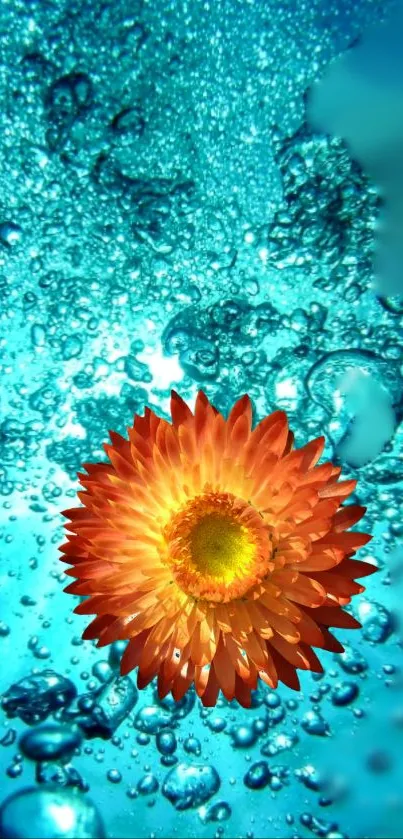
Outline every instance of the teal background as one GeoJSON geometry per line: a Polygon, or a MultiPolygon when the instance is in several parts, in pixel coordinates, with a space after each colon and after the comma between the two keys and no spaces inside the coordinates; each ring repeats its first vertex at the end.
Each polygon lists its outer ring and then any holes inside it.
{"type": "MultiPolygon", "coordinates": [[[[200,386],[224,413],[244,391],[252,395],[257,419],[279,406],[287,410],[298,446],[322,432],[327,439],[325,456],[341,463],[344,475],[358,478],[355,499],[369,507],[363,524],[376,536],[358,558],[371,558],[381,567],[351,608],[364,624],[363,631],[335,633],[354,648],[346,660],[324,652],[325,675],[320,681],[303,674],[301,695],[279,687],[280,711],[274,712],[265,687],[255,696],[256,707],[248,712],[221,699],[216,709],[203,710],[198,701],[184,718],[166,715],[164,724],[176,734],[178,762],[215,767],[222,786],[203,806],[178,811],[161,791],[170,767],[162,765],[154,731],[142,742],[138,712],[156,704],[152,688],[145,689],[112,740],[90,739],[71,761],[87,784],[110,837],[328,837],[400,837],[403,820],[402,776],[401,613],[402,303],[398,298],[380,299],[372,288],[374,244],[380,195],[340,139],[313,132],[305,121],[306,92],[333,59],[347,49],[368,25],[387,17],[392,2],[220,0],[180,2],[15,2],[3,3],[0,12],[0,495],[0,693],[31,672],[50,668],[70,678],[82,694],[100,686],[96,664],[109,654],[80,639],[86,620],[72,614],[74,599],[62,592],[66,582],[56,549],[63,539],[60,511],[75,504],[78,471],[83,461],[100,459],[109,428],[122,433],[146,404],[166,416],[171,386],[192,404],[200,386]],[[271,769],[271,782],[258,791],[243,783],[249,767],[265,758],[271,769]],[[344,681],[358,686],[357,697],[343,705],[336,703],[344,681]],[[144,774],[157,778],[157,791],[136,790],[144,774]],[[319,714],[316,727],[306,713],[319,714]]],[[[18,738],[27,725],[0,712],[0,799],[33,783],[35,764],[19,758],[18,739],[7,745],[10,727],[18,738]]]]}

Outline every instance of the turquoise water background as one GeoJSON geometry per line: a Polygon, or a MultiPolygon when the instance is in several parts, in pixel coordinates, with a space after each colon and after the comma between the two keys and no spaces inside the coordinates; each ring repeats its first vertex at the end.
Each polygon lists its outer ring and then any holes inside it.
{"type": "Polygon", "coordinates": [[[402,300],[378,296],[372,287],[374,246],[381,196],[340,139],[313,131],[305,119],[306,93],[334,59],[350,47],[370,24],[386,18],[393,2],[261,0],[63,2],[3,2],[0,11],[0,494],[0,694],[0,801],[6,801],[0,819],[0,836],[102,836],[103,831],[86,801],[93,800],[109,837],[200,837],[370,839],[401,836],[403,820],[403,719],[400,616],[403,567],[401,505],[402,424],[402,300]],[[278,407],[286,409],[299,446],[323,432],[327,441],[325,456],[341,463],[344,475],[359,479],[354,499],[368,507],[363,527],[376,536],[359,554],[381,567],[351,607],[364,629],[335,632],[347,649],[341,657],[324,652],[325,676],[302,675],[302,692],[257,690],[251,711],[221,699],[215,709],[203,709],[192,693],[178,706],[157,700],[152,686],[138,693],[130,682],[116,682],[121,647],[99,650],[80,639],[86,620],[72,614],[74,599],[62,591],[67,582],[56,550],[63,540],[61,510],[74,506],[80,464],[104,458],[102,447],[111,428],[122,433],[146,404],[166,416],[172,386],[192,405],[200,386],[223,413],[246,391],[253,397],[257,419],[278,407]],[[67,725],[79,721],[83,742],[62,742],[60,762],[46,762],[46,735],[39,736],[40,763],[32,759],[36,747],[25,736],[39,722],[56,720],[67,725]],[[60,789],[62,817],[45,796],[48,782],[60,789]],[[36,784],[32,806],[24,796],[12,805],[7,797],[36,784]]]}

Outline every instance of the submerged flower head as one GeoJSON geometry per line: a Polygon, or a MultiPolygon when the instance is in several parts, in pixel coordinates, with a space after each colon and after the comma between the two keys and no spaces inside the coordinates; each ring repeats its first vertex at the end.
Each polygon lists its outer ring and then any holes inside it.
{"type": "Polygon", "coordinates": [[[279,680],[298,690],[297,669],[323,671],[312,646],[338,652],[344,651],[328,627],[355,628],[360,624],[341,608],[350,603],[351,597],[365,589],[354,580],[374,571],[374,566],[351,559],[356,550],[372,537],[347,530],[361,518],[366,509],[357,505],[339,506],[355,488],[355,481],[338,481],[340,469],[329,463],[316,466],[325,444],[321,437],[296,450],[285,413],[279,410],[265,418],[252,430],[252,404],[246,395],[235,404],[227,420],[212,406],[203,392],[198,393],[194,414],[174,391],[171,400],[172,425],[146,408],[144,417],[136,416],[126,439],[114,433],[105,448],[110,463],[84,465],[87,473],[78,475],[84,491],[78,493],[83,506],[66,511],[68,540],[62,549],[65,561],[73,566],[65,573],[77,579],[66,590],[87,597],[76,608],[76,613],[96,616],[82,637],[98,640],[98,647],[123,638],[129,641],[120,665],[123,675],[138,666],[138,685],[143,688],[157,675],[159,696],[169,693],[178,701],[193,683],[204,705],[215,705],[219,691],[247,707],[259,678],[274,689],[279,680]]]}

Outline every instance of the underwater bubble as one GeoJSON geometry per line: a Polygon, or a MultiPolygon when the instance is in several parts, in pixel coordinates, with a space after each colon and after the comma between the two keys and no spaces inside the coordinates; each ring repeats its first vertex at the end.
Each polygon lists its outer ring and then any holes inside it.
{"type": "Polygon", "coordinates": [[[92,86],[89,77],[83,73],[71,73],[61,77],[54,82],[47,91],[46,104],[57,111],[59,117],[69,115],[73,112],[78,112],[82,107],[87,107],[90,103],[92,95],[92,86]]]}
{"type": "Polygon", "coordinates": [[[0,638],[4,638],[8,636],[10,633],[10,628],[5,622],[1,620],[0,623],[0,638]]]}
{"type": "Polygon", "coordinates": [[[257,738],[257,733],[252,724],[248,725],[244,724],[234,728],[231,732],[232,743],[235,748],[247,748],[251,746],[256,742],[257,738]]]}
{"type": "Polygon", "coordinates": [[[133,709],[137,701],[138,691],[131,679],[127,677],[118,677],[89,694],[81,695],[77,701],[76,706],[65,711],[63,719],[73,722],[80,727],[87,738],[100,737],[104,739],[110,739],[121,723],[126,719],[133,709]]]}
{"type": "Polygon", "coordinates": [[[396,416],[394,408],[400,398],[399,376],[392,364],[370,351],[355,349],[351,350],[340,350],[327,354],[313,365],[306,378],[306,386],[313,400],[323,406],[329,417],[328,433],[333,443],[336,455],[344,462],[354,467],[361,467],[374,461],[392,437],[396,427],[396,416]]]}
{"type": "Polygon", "coordinates": [[[330,728],[328,722],[323,718],[319,712],[313,710],[309,710],[304,715],[301,721],[302,728],[309,734],[317,736],[328,736],[330,733],[330,728]]]}
{"type": "Polygon", "coordinates": [[[273,792],[277,792],[281,790],[284,785],[288,785],[289,781],[289,777],[290,771],[288,767],[279,765],[271,766],[271,771],[270,788],[273,792]]]}
{"type": "Polygon", "coordinates": [[[40,324],[34,324],[31,328],[31,341],[33,346],[38,347],[44,346],[46,342],[46,329],[40,324]]]}
{"type": "Polygon", "coordinates": [[[178,810],[183,810],[200,806],[211,798],[220,788],[220,778],[215,768],[208,765],[190,765],[182,763],[171,770],[165,779],[162,788],[162,793],[174,806],[178,810]]]}
{"type": "Polygon", "coordinates": [[[244,785],[251,789],[261,789],[269,784],[272,777],[268,762],[263,760],[255,763],[250,767],[244,777],[244,785]]]}
{"type": "Polygon", "coordinates": [[[161,756],[160,763],[161,761],[161,765],[166,766],[166,767],[173,766],[177,763],[178,763],[178,758],[174,754],[172,755],[165,755],[161,756]]]}
{"type": "Polygon", "coordinates": [[[334,686],[331,695],[331,701],[336,706],[343,706],[351,704],[359,695],[359,688],[355,682],[347,681],[338,683],[334,686]]]}
{"type": "Polygon", "coordinates": [[[134,722],[134,727],[142,733],[153,734],[157,734],[161,729],[172,725],[173,720],[171,714],[163,709],[155,706],[145,706],[137,712],[134,722]]]}
{"type": "Polygon", "coordinates": [[[318,791],[322,789],[324,785],[325,781],[320,772],[316,767],[310,765],[306,765],[301,769],[295,771],[295,776],[309,789],[314,791],[318,791]]]}
{"type": "Polygon", "coordinates": [[[66,142],[78,117],[83,115],[88,111],[92,98],[92,82],[86,74],[79,72],[73,72],[61,77],[49,86],[45,99],[45,105],[47,110],[48,126],[46,133],[46,138],[49,148],[53,151],[60,150],[66,142]]]}
{"type": "Polygon", "coordinates": [[[270,723],[269,722],[268,714],[264,717],[260,717],[256,718],[253,722],[253,727],[258,737],[267,732],[270,723]]]}
{"type": "Polygon", "coordinates": [[[159,784],[157,778],[151,773],[147,773],[140,779],[138,783],[136,788],[139,794],[146,796],[157,792],[159,788],[159,784]]]}
{"type": "Polygon", "coordinates": [[[2,701],[3,710],[9,718],[19,717],[25,724],[33,725],[46,719],[50,714],[59,709],[70,705],[76,696],[77,692],[75,686],[68,678],[61,676],[52,670],[46,670],[37,674],[27,677],[12,685],[4,695],[2,701]]]}
{"type": "Polygon", "coordinates": [[[22,237],[23,232],[21,227],[17,224],[11,221],[4,221],[0,223],[0,243],[4,246],[9,248],[13,247],[19,243],[22,237]]]}
{"type": "Polygon", "coordinates": [[[217,716],[212,716],[207,719],[207,724],[210,729],[215,732],[220,732],[225,729],[227,725],[227,721],[223,717],[217,716]]]}
{"type": "Polygon", "coordinates": [[[231,816],[232,813],[230,805],[225,801],[219,801],[207,806],[201,806],[198,812],[200,819],[204,824],[212,822],[220,822],[228,820],[231,816]]]}
{"type": "Polygon", "coordinates": [[[28,402],[31,409],[41,413],[44,420],[51,420],[56,413],[62,399],[60,392],[54,387],[46,384],[32,393],[29,398],[28,402]]]}
{"type": "Polygon", "coordinates": [[[162,699],[159,698],[157,688],[154,692],[154,700],[156,705],[168,711],[173,715],[175,719],[183,719],[191,712],[195,705],[196,699],[196,694],[194,689],[192,686],[181,699],[177,701],[170,694],[162,699]]]}
{"type": "Polygon", "coordinates": [[[20,601],[21,605],[26,606],[32,606],[36,605],[36,600],[29,595],[25,595],[20,598],[20,601]]]}
{"type": "Polygon", "coordinates": [[[34,657],[40,660],[45,660],[49,658],[50,658],[51,654],[50,650],[44,645],[39,645],[41,646],[35,646],[33,653],[34,657]]]}
{"type": "Polygon", "coordinates": [[[26,757],[35,761],[49,761],[69,758],[74,751],[80,746],[82,740],[82,736],[80,732],[64,725],[48,723],[37,727],[24,733],[20,739],[19,743],[21,750],[26,757]]]}
{"type": "Polygon", "coordinates": [[[191,345],[181,352],[179,357],[180,363],[186,373],[197,381],[209,379],[216,380],[218,372],[219,354],[219,350],[217,346],[206,340],[193,337],[191,345]]]}
{"type": "Polygon", "coordinates": [[[193,736],[189,736],[184,742],[183,747],[185,752],[190,754],[194,754],[198,757],[201,753],[201,745],[199,740],[193,736]]]}
{"type": "Polygon", "coordinates": [[[23,770],[23,765],[17,760],[16,760],[8,767],[7,768],[6,773],[8,777],[14,779],[18,777],[22,774],[23,770]]]}
{"type": "Polygon", "coordinates": [[[156,745],[159,752],[164,756],[168,755],[172,755],[175,751],[177,747],[177,743],[175,735],[173,731],[164,730],[157,733],[156,740],[156,745]]]}
{"type": "Polygon", "coordinates": [[[112,669],[110,665],[107,661],[99,661],[94,664],[91,671],[94,677],[104,684],[108,683],[113,677],[113,673],[112,669]]]}
{"type": "Polygon", "coordinates": [[[135,106],[123,108],[121,111],[114,116],[111,122],[111,129],[118,135],[128,135],[131,137],[140,137],[144,132],[145,124],[140,105],[136,104],[135,106]]]}
{"type": "Polygon", "coordinates": [[[315,835],[324,839],[343,839],[348,839],[343,834],[339,832],[337,823],[333,822],[327,822],[314,816],[310,813],[303,813],[300,817],[300,823],[311,831],[315,835]]]}
{"type": "Polygon", "coordinates": [[[282,732],[277,732],[270,735],[267,741],[262,746],[260,750],[262,755],[269,756],[273,756],[293,748],[299,741],[298,734],[289,734],[282,732]]]}
{"type": "Polygon", "coordinates": [[[267,692],[264,698],[264,701],[268,708],[273,709],[274,709],[278,708],[281,704],[281,699],[276,693],[272,692],[267,692]]]}
{"type": "Polygon", "coordinates": [[[362,597],[356,608],[357,616],[362,625],[362,634],[365,639],[376,644],[384,642],[389,638],[396,628],[396,622],[394,617],[383,605],[362,597]]]}
{"type": "Polygon", "coordinates": [[[274,727],[284,720],[286,714],[286,710],[284,706],[280,702],[277,706],[269,705],[267,711],[267,719],[269,727],[274,727]]]}
{"type": "Polygon", "coordinates": [[[9,746],[14,744],[16,740],[17,734],[16,730],[12,728],[9,728],[4,735],[0,740],[0,745],[5,746],[9,746]]]}
{"type": "Polygon", "coordinates": [[[365,672],[368,668],[368,663],[362,654],[357,650],[347,644],[344,644],[344,652],[337,655],[336,661],[337,661],[345,672],[352,674],[357,674],[365,672]]]}
{"type": "Polygon", "coordinates": [[[120,783],[122,779],[122,776],[118,769],[114,768],[110,770],[109,770],[107,774],[107,778],[111,783],[116,784],[120,783]]]}
{"type": "Polygon", "coordinates": [[[251,691],[251,708],[258,708],[264,703],[265,693],[260,685],[251,691]]]}
{"type": "Polygon", "coordinates": [[[403,314],[403,297],[394,296],[388,297],[384,297],[380,296],[378,299],[383,308],[385,308],[389,312],[393,314],[403,314]]]}
{"type": "MultiPolygon", "coordinates": [[[[80,390],[84,390],[90,388],[92,385],[92,379],[90,375],[84,371],[81,371],[74,376],[73,377],[73,382],[76,388],[80,390]]],[[[114,643],[120,643],[119,641],[114,643]]]]}
{"type": "Polygon", "coordinates": [[[120,667],[120,662],[127,645],[127,641],[115,641],[109,646],[108,660],[110,667],[114,670],[118,670],[120,667]]]}
{"type": "Polygon", "coordinates": [[[124,359],[124,364],[123,368],[129,379],[134,380],[132,381],[148,382],[152,381],[152,376],[149,371],[147,365],[135,358],[129,356],[124,359]]]}
{"type": "Polygon", "coordinates": [[[95,806],[91,801],[80,794],[53,786],[38,788],[25,788],[12,795],[4,801],[0,809],[0,839],[103,839],[106,835],[100,814],[95,806]]]}
{"type": "Polygon", "coordinates": [[[83,342],[79,337],[75,336],[70,336],[63,342],[62,349],[62,356],[65,361],[69,360],[73,358],[77,358],[81,355],[83,347],[83,342]]]}
{"type": "Polygon", "coordinates": [[[51,763],[45,761],[36,763],[35,778],[37,783],[45,785],[56,784],[61,787],[76,789],[82,792],[87,792],[89,789],[89,784],[83,778],[76,768],[69,764],[65,764],[51,763]]]}

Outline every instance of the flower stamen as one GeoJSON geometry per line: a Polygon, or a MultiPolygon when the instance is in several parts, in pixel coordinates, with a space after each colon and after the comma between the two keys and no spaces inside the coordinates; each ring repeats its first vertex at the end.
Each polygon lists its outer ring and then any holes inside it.
{"type": "Polygon", "coordinates": [[[173,571],[178,585],[186,592],[198,598],[203,597],[214,602],[229,601],[240,597],[270,571],[271,544],[268,531],[258,513],[246,502],[229,493],[206,492],[189,501],[169,522],[164,531],[166,550],[166,559],[173,571]]]}

